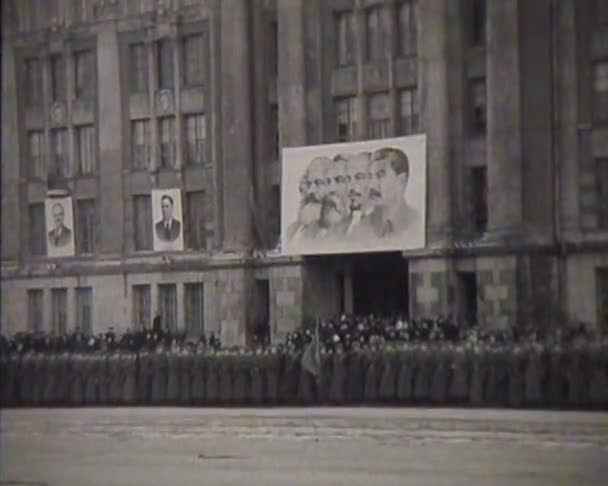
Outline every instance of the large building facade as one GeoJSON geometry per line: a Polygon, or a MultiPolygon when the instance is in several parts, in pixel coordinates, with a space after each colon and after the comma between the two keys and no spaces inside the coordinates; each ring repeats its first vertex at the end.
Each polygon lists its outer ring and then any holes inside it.
{"type": "Polygon", "coordinates": [[[219,333],[225,344],[246,344],[265,326],[276,341],[308,319],[346,312],[402,312],[412,317],[454,314],[485,326],[554,325],[583,322],[596,327],[608,327],[608,5],[601,0],[22,0],[2,3],[2,333],[25,331],[68,332],[78,327],[90,332],[149,326],[157,312],[168,328],[219,333]],[[426,245],[422,250],[382,253],[287,257],[280,254],[281,148],[422,134],[427,136],[426,245]],[[184,244],[178,251],[154,250],[152,193],[179,189],[184,244]],[[69,195],[73,211],[73,256],[50,257],[47,201],[58,194],[69,195]]]}

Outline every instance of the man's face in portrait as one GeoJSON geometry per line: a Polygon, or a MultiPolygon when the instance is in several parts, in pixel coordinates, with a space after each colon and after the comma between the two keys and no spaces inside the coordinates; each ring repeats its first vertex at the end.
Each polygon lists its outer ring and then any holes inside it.
{"type": "Polygon", "coordinates": [[[409,176],[409,168],[407,158],[402,152],[394,149],[382,149],[374,153],[372,160],[372,179],[369,192],[371,200],[377,205],[389,206],[402,203],[409,176]]]}
{"type": "Polygon", "coordinates": [[[312,160],[307,170],[308,178],[310,185],[307,199],[313,202],[321,202],[323,198],[327,193],[329,188],[328,183],[328,177],[327,173],[331,160],[326,157],[318,157],[312,160]]]}
{"type": "Polygon", "coordinates": [[[171,200],[167,197],[163,197],[161,200],[161,205],[163,221],[167,222],[171,221],[173,213],[173,204],[171,200]]]}
{"type": "Polygon", "coordinates": [[[321,225],[327,227],[337,224],[345,218],[348,212],[347,185],[347,180],[346,159],[339,155],[330,163],[327,174],[329,183],[329,189],[327,194],[323,199],[323,205],[321,213],[321,225]]]}
{"type": "Polygon", "coordinates": [[[60,204],[55,204],[53,207],[52,212],[55,228],[58,229],[64,226],[64,215],[65,217],[63,206],[60,204]]]}
{"type": "Polygon", "coordinates": [[[362,152],[353,156],[349,161],[347,168],[348,174],[348,196],[351,211],[361,210],[366,208],[368,201],[368,189],[370,177],[370,162],[369,153],[362,152]]]}

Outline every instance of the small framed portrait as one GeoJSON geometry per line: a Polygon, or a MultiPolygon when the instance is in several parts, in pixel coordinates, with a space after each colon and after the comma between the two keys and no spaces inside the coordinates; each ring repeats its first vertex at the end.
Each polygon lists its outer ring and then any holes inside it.
{"type": "Polygon", "coordinates": [[[153,190],[152,195],[153,234],[154,248],[155,251],[183,251],[183,225],[182,212],[181,189],[175,189],[153,190]]]}

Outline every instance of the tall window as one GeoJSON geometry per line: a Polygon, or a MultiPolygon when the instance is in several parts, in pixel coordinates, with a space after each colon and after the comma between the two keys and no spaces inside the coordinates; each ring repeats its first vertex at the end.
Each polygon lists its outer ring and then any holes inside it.
{"type": "Polygon", "coordinates": [[[95,127],[92,125],[86,125],[84,126],[77,126],[75,129],[76,151],[76,160],[78,173],[81,175],[87,175],[94,174],[96,170],[96,148],[95,127]]]}
{"type": "Polygon", "coordinates": [[[159,306],[161,322],[165,329],[172,330],[176,330],[177,318],[177,298],[176,285],[172,284],[164,284],[158,286],[159,302],[159,306]]]}
{"type": "Polygon", "coordinates": [[[31,107],[40,105],[42,101],[42,79],[41,64],[39,58],[30,58],[24,60],[25,80],[25,91],[26,95],[25,98],[27,106],[31,107]]]}
{"type": "Polygon", "coordinates": [[[150,285],[135,285],[132,287],[133,293],[133,324],[136,329],[141,330],[149,327],[151,320],[151,294],[150,285]]]}
{"type": "Polygon", "coordinates": [[[74,56],[75,82],[75,93],[76,99],[89,99],[93,97],[94,81],[93,53],[89,50],[83,50],[75,53],[74,56]]]}
{"type": "Polygon", "coordinates": [[[277,104],[270,104],[270,121],[269,138],[271,146],[270,147],[270,153],[274,160],[278,160],[280,151],[280,143],[279,120],[279,112],[277,104]]]}
{"type": "Polygon", "coordinates": [[[471,135],[484,135],[486,132],[487,109],[486,100],[486,83],[484,78],[476,78],[470,80],[470,85],[469,89],[470,93],[470,119],[471,135]]]}
{"type": "Polygon", "coordinates": [[[51,172],[56,178],[68,177],[71,173],[69,165],[68,138],[68,130],[63,128],[61,129],[55,129],[51,131],[51,138],[53,158],[51,172]]]}
{"type": "Polygon", "coordinates": [[[30,254],[33,256],[42,256],[46,255],[46,237],[45,214],[45,210],[44,203],[34,203],[29,206],[29,242],[30,254]]]}
{"type": "Polygon", "coordinates": [[[150,196],[148,195],[139,195],[133,197],[134,231],[134,245],[136,251],[152,250],[152,214],[150,196]]]}
{"type": "Polygon", "coordinates": [[[88,15],[87,6],[88,0],[72,0],[72,21],[76,23],[81,22],[86,22],[88,19],[88,15]]]}
{"type": "Polygon", "coordinates": [[[189,334],[196,336],[200,336],[204,331],[204,283],[190,283],[185,285],[185,308],[186,328],[189,334]]]}
{"type": "Polygon", "coordinates": [[[83,333],[88,335],[92,334],[93,328],[92,322],[93,308],[93,289],[90,287],[79,287],[75,289],[76,305],[76,325],[83,333]]]}
{"type": "Polygon", "coordinates": [[[205,59],[203,45],[203,34],[197,34],[185,37],[183,42],[184,70],[184,81],[186,86],[198,86],[204,84],[205,73],[204,66],[205,59]]]}
{"type": "Polygon", "coordinates": [[[174,84],[173,50],[173,46],[171,40],[165,39],[158,42],[158,85],[160,89],[172,89],[174,84]]]}
{"type": "Polygon", "coordinates": [[[28,131],[29,169],[29,176],[33,178],[44,179],[46,178],[46,169],[44,161],[44,146],[43,131],[28,131]]]}
{"type": "Polygon", "coordinates": [[[32,332],[38,332],[43,330],[43,289],[31,289],[27,291],[28,301],[28,329],[32,332]]]}
{"type": "Polygon", "coordinates": [[[487,169],[484,167],[471,168],[471,204],[473,225],[476,233],[481,233],[486,232],[488,220],[487,184],[487,169]]]}
{"type": "Polygon", "coordinates": [[[279,243],[280,239],[281,202],[281,194],[280,185],[272,185],[270,195],[269,222],[270,242],[271,248],[276,248],[279,243]]]}
{"type": "Polygon", "coordinates": [[[596,162],[597,197],[598,201],[598,227],[602,229],[608,229],[608,158],[598,158],[596,162]]]}
{"type": "Polygon", "coordinates": [[[469,30],[470,34],[470,46],[484,46],[486,42],[486,0],[470,0],[470,26],[469,30]]]}
{"type": "Polygon", "coordinates": [[[596,269],[597,304],[598,310],[598,328],[602,330],[608,330],[608,267],[601,267],[596,269]]]}
{"type": "Polygon", "coordinates": [[[336,26],[336,54],[338,66],[348,66],[354,64],[355,58],[355,38],[354,34],[355,30],[355,17],[353,11],[344,11],[336,14],[335,18],[336,26]]]}
{"type": "Polygon", "coordinates": [[[402,135],[406,135],[414,133],[418,131],[419,123],[419,112],[417,90],[416,88],[409,88],[401,91],[399,95],[400,97],[399,103],[400,115],[399,120],[400,128],[400,132],[402,135]]]}
{"type": "Polygon", "coordinates": [[[206,133],[207,129],[206,124],[206,118],[204,114],[199,114],[195,115],[189,115],[184,118],[184,124],[186,132],[186,159],[188,164],[195,165],[201,165],[205,162],[206,156],[206,133]]]}
{"type": "Polygon", "coordinates": [[[383,11],[382,7],[374,7],[366,10],[366,27],[367,31],[366,54],[368,61],[381,61],[385,56],[385,34],[386,30],[383,21],[383,11]]]}
{"type": "Polygon", "coordinates": [[[60,335],[66,333],[67,329],[67,288],[53,288],[51,291],[51,309],[52,315],[51,330],[56,335],[60,335]]]}
{"type": "Polygon", "coordinates": [[[186,216],[187,222],[185,236],[186,244],[188,249],[201,250],[206,248],[206,220],[205,215],[207,209],[205,203],[205,195],[204,191],[194,191],[186,193],[186,216]]]}
{"type": "Polygon", "coordinates": [[[145,43],[135,43],[130,45],[130,75],[130,87],[131,93],[145,93],[148,89],[148,61],[145,43]]]}
{"type": "Polygon", "coordinates": [[[369,138],[375,139],[380,138],[385,138],[390,136],[390,114],[389,99],[387,94],[376,94],[369,98],[369,112],[368,132],[369,138]]]}
{"type": "Polygon", "coordinates": [[[173,117],[165,117],[159,119],[160,156],[160,167],[165,168],[172,168],[174,165],[174,146],[175,142],[174,119],[173,117]]]}
{"type": "Polygon", "coordinates": [[[357,100],[355,97],[350,97],[336,100],[336,102],[337,137],[339,142],[351,141],[356,139],[358,132],[358,124],[359,120],[357,100]]]}
{"type": "Polygon", "coordinates": [[[417,43],[418,27],[417,29],[418,13],[417,0],[405,0],[398,5],[398,51],[401,56],[408,57],[417,55],[417,43]]]}
{"type": "Polygon", "coordinates": [[[76,201],[76,243],[77,253],[80,255],[93,254],[95,251],[96,229],[96,208],[95,199],[83,199],[76,201]]]}
{"type": "Polygon", "coordinates": [[[270,22],[270,42],[269,57],[270,75],[275,79],[278,75],[278,22],[274,20],[270,22]]]}
{"type": "Polygon", "coordinates": [[[135,120],[131,122],[131,141],[132,165],[134,169],[146,169],[149,167],[150,157],[150,137],[149,120],[135,120]]]}
{"type": "Polygon", "coordinates": [[[63,56],[59,54],[51,56],[50,60],[51,72],[51,97],[53,101],[64,101],[66,98],[66,79],[65,64],[63,56]]]}
{"type": "Polygon", "coordinates": [[[608,122],[608,60],[602,60],[604,61],[596,62],[593,66],[593,78],[594,98],[593,103],[594,117],[594,121],[601,122],[608,122]]]}

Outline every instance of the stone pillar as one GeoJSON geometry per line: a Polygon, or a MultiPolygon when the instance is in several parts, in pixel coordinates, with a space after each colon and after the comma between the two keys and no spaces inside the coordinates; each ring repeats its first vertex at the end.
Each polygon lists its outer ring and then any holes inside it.
{"type": "MultiPolygon", "coordinates": [[[[1,231],[1,257],[2,261],[18,259],[21,255],[20,232],[21,218],[19,204],[19,198],[21,157],[18,142],[19,136],[17,115],[18,111],[16,84],[16,73],[13,47],[10,42],[2,42],[2,51],[2,155],[1,173],[2,179],[1,194],[2,206],[2,228],[13,228],[13,231],[1,231]]],[[[27,146],[27,139],[23,136],[24,146],[27,146]]]]}
{"type": "Polygon", "coordinates": [[[519,36],[518,15],[518,0],[488,0],[487,15],[488,34],[487,49],[487,100],[488,122],[487,126],[488,186],[488,232],[491,237],[501,239],[510,235],[520,229],[522,222],[522,178],[520,72],[519,36]]]}
{"type": "Polygon", "coordinates": [[[442,247],[450,237],[452,216],[451,212],[452,204],[450,196],[452,183],[450,169],[449,125],[448,56],[447,30],[449,26],[448,17],[447,0],[427,0],[419,3],[420,28],[419,39],[419,89],[421,128],[427,135],[427,191],[433,196],[427,198],[427,245],[433,247],[442,247]]]}
{"type": "Polygon", "coordinates": [[[306,124],[305,73],[304,53],[303,0],[278,0],[277,10],[279,43],[278,48],[279,65],[278,84],[279,116],[280,137],[283,147],[307,145],[306,124]]]}
{"type": "Polygon", "coordinates": [[[250,247],[252,242],[252,219],[250,203],[252,179],[252,139],[250,47],[249,24],[249,13],[250,3],[246,0],[223,0],[221,4],[221,74],[223,169],[223,204],[224,250],[240,251],[250,247]]]}
{"type": "Polygon", "coordinates": [[[98,102],[99,164],[98,162],[100,200],[98,204],[100,226],[107,228],[116,228],[116,231],[99,231],[101,253],[118,254],[122,252],[124,239],[123,205],[124,205],[122,173],[123,167],[123,135],[122,124],[118,122],[122,119],[122,105],[117,33],[113,24],[106,23],[99,25],[97,49],[98,102]]]}

